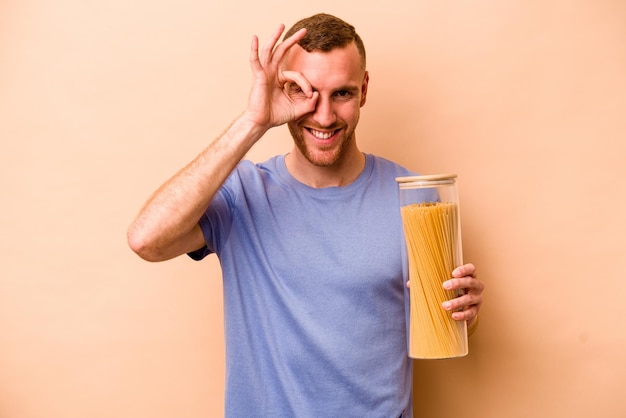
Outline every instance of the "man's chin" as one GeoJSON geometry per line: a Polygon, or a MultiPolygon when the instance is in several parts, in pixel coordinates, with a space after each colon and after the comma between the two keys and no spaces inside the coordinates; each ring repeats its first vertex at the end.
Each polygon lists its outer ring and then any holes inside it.
{"type": "Polygon", "coordinates": [[[330,167],[336,164],[339,159],[339,152],[334,149],[332,150],[317,150],[313,152],[307,151],[304,155],[307,160],[312,164],[319,167],[330,167]]]}

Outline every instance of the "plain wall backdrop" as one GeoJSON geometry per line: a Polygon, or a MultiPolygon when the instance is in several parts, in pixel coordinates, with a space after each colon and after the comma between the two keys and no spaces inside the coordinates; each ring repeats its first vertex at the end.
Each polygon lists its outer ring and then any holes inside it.
{"type": "MultiPolygon", "coordinates": [[[[366,43],[371,81],[357,136],[362,150],[395,160],[425,174],[456,172],[459,176],[465,260],[474,262],[487,286],[480,327],[470,341],[470,356],[456,360],[416,362],[415,400],[418,417],[510,418],[517,417],[626,417],[622,391],[626,384],[626,309],[623,298],[626,245],[626,53],[626,3],[620,0],[528,0],[337,2],[155,0],[151,1],[7,0],[0,2],[0,331],[0,418],[193,418],[222,416],[224,380],[221,275],[215,256],[198,264],[185,257],[156,265],[142,261],[126,247],[126,228],[151,192],[205,147],[245,107],[250,81],[248,58],[251,35],[258,34],[263,44],[279,23],[290,25],[302,17],[325,10],[354,24],[366,43]]],[[[291,149],[289,132],[283,127],[272,130],[248,155],[254,162],[291,149]]]]}

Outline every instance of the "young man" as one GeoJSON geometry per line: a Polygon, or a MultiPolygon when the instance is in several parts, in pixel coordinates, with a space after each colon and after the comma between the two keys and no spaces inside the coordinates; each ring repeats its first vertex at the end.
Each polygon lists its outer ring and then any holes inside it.
{"type": "MultiPolygon", "coordinates": [[[[248,107],[221,135],[150,198],[128,231],[129,246],[149,261],[165,260],[187,253],[196,260],[216,252],[223,270],[227,365],[226,417],[412,417],[411,397],[412,369],[407,353],[402,246],[403,235],[395,177],[409,175],[409,171],[385,159],[362,153],[357,146],[355,130],[367,95],[369,78],[363,44],[352,26],[335,17],[321,13],[299,22],[278,42],[284,28],[280,25],[266,46],[259,51],[257,38],[253,37],[250,60],[253,78],[248,107]],[[256,165],[241,158],[271,127],[287,124],[295,143],[291,152],[256,165]]],[[[474,265],[457,267],[446,284],[465,293],[447,304],[455,319],[474,324],[482,299],[483,284],[474,277],[474,265]]]]}

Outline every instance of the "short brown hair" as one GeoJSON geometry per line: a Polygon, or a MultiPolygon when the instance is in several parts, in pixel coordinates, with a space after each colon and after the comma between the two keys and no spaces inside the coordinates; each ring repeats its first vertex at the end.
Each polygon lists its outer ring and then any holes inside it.
{"type": "Polygon", "coordinates": [[[354,27],[341,19],[325,13],[320,13],[301,20],[294,24],[284,35],[285,40],[301,29],[306,28],[308,33],[297,43],[308,52],[317,51],[328,52],[336,48],[342,48],[346,46],[351,42],[355,42],[358,51],[361,58],[363,68],[365,68],[366,60],[366,55],[363,41],[357,33],[354,27]]]}

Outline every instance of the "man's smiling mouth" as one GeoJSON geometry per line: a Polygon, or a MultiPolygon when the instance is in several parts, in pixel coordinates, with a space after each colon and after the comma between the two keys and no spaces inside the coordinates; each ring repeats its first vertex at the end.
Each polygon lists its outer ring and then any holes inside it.
{"type": "Polygon", "coordinates": [[[329,131],[321,131],[309,128],[307,128],[307,129],[315,138],[323,140],[327,140],[334,136],[336,134],[337,130],[329,131]]]}

